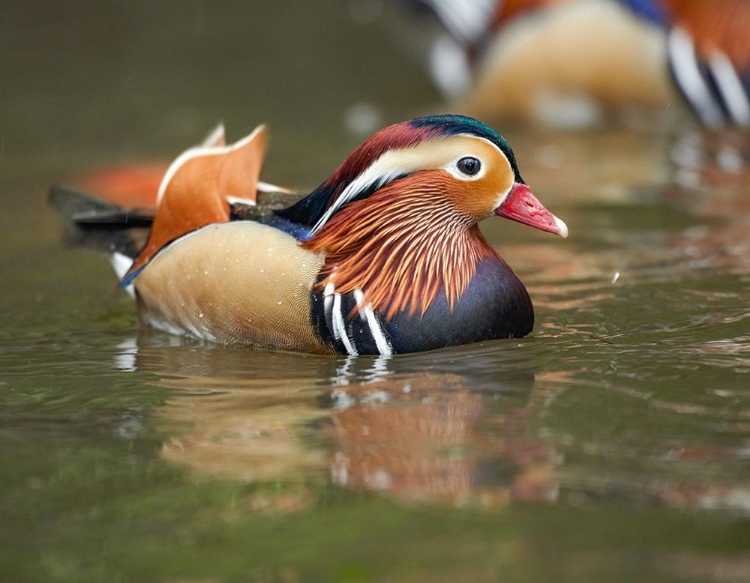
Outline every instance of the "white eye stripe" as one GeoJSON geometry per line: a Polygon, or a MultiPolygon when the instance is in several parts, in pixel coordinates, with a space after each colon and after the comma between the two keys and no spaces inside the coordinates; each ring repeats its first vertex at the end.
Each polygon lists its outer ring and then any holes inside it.
{"type": "Polygon", "coordinates": [[[315,234],[341,206],[354,199],[360,193],[373,187],[377,189],[392,181],[399,176],[413,171],[413,169],[404,165],[395,165],[390,163],[394,150],[383,154],[368,167],[363,173],[358,176],[346,187],[312,229],[311,234],[315,234]]]}
{"type": "Polygon", "coordinates": [[[311,236],[315,235],[338,210],[366,190],[378,190],[397,178],[422,170],[445,170],[457,179],[465,181],[481,179],[488,171],[488,162],[473,148],[455,141],[469,139],[485,143],[507,160],[507,156],[498,146],[485,138],[471,134],[457,134],[457,135],[431,140],[409,147],[387,151],[375,160],[360,174],[346,186],[311,230],[311,236]],[[481,169],[475,176],[469,176],[457,169],[457,162],[466,156],[480,159],[481,169]],[[457,157],[455,152],[460,147],[462,151],[457,157]]]}

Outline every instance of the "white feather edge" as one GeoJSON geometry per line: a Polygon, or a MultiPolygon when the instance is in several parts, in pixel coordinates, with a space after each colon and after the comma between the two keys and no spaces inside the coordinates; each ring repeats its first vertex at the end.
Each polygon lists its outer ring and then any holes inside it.
{"type": "Polygon", "coordinates": [[[393,350],[384,333],[375,315],[370,302],[363,306],[364,295],[361,289],[358,288],[354,290],[355,301],[360,308],[364,315],[372,336],[375,341],[376,345],[381,356],[387,357],[393,355],[393,350]]]}
{"type": "MultiPolygon", "coordinates": [[[[257,184],[256,189],[258,192],[271,193],[280,193],[291,194],[295,191],[289,189],[268,183],[260,181],[257,184]]],[[[240,197],[230,196],[225,196],[225,200],[231,205],[236,204],[242,204],[251,206],[255,206],[257,204],[255,200],[240,197]]]]}
{"type": "Polygon", "coordinates": [[[209,132],[199,147],[220,147],[219,144],[225,144],[225,127],[223,122],[219,122],[215,128],[209,132]]]}
{"type": "MultiPolygon", "coordinates": [[[[156,205],[159,205],[169,184],[178,170],[187,162],[192,159],[201,156],[226,155],[235,149],[243,147],[254,139],[259,133],[265,129],[265,124],[261,124],[254,129],[250,134],[233,144],[226,146],[196,146],[185,151],[174,160],[167,170],[161,182],[157,196],[156,205]]],[[[209,144],[211,139],[220,129],[223,133],[223,124],[220,124],[203,142],[209,144]]]]}
{"type": "MultiPolygon", "coordinates": [[[[110,256],[110,263],[114,270],[119,280],[123,278],[134,262],[134,259],[127,256],[119,252],[113,252],[110,256]]],[[[135,300],[135,291],[132,284],[124,288],[127,293],[135,300]]]]}

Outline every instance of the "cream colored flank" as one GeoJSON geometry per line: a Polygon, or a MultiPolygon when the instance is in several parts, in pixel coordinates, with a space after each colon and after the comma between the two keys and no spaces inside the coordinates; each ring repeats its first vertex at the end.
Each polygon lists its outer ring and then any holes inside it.
{"type": "Polygon", "coordinates": [[[208,226],[184,238],[155,257],[135,280],[140,315],[146,323],[170,332],[187,334],[223,343],[239,343],[315,353],[332,353],[332,349],[317,338],[313,330],[310,314],[311,289],[325,257],[300,247],[293,237],[270,227],[249,221],[239,221],[208,226]]]}

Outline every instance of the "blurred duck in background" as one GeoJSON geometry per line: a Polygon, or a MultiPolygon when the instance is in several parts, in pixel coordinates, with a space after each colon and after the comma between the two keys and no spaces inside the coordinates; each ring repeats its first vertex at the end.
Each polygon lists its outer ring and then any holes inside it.
{"type": "Polygon", "coordinates": [[[467,114],[479,117],[518,119],[556,126],[587,126],[612,116],[646,111],[660,114],[678,114],[684,101],[703,124],[712,127],[732,126],[750,127],[750,0],[511,0],[404,0],[426,25],[431,19],[436,26],[429,44],[429,64],[432,77],[442,92],[467,114]]]}

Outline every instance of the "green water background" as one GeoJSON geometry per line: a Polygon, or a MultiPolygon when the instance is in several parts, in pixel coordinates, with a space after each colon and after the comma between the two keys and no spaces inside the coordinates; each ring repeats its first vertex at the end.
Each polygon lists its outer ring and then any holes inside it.
{"type": "Polygon", "coordinates": [[[272,139],[263,179],[305,190],[316,186],[365,136],[370,116],[377,127],[440,108],[440,98],[384,19],[356,23],[346,2],[71,2],[6,4],[0,27],[0,581],[745,581],[750,579],[750,264],[748,176],[744,164],[727,166],[727,156],[747,160],[748,142],[743,134],[711,135],[690,126],[562,132],[500,127],[516,151],[524,177],[545,204],[568,223],[572,235],[565,241],[496,219],[481,228],[527,284],[536,306],[537,326],[530,338],[390,359],[329,359],[206,345],[140,328],[129,297],[110,292],[115,279],[103,256],[62,247],[60,222],[44,202],[48,186],[106,167],[157,160],[166,163],[223,119],[233,140],[268,122],[272,139]]]}

